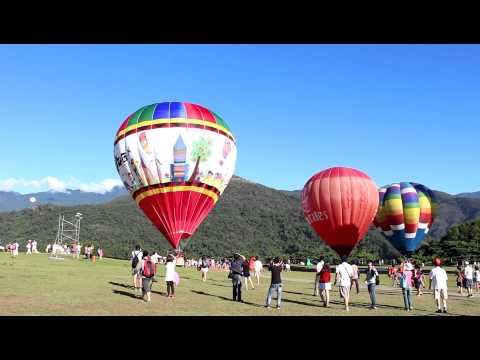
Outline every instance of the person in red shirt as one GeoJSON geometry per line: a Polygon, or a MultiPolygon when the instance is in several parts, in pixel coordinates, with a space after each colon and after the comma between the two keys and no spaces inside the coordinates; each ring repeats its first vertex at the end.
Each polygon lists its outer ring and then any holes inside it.
{"type": "Polygon", "coordinates": [[[324,264],[319,274],[319,293],[321,298],[324,303],[324,307],[329,307],[329,303],[330,297],[329,292],[331,289],[331,275],[330,268],[328,264],[324,264]]]}

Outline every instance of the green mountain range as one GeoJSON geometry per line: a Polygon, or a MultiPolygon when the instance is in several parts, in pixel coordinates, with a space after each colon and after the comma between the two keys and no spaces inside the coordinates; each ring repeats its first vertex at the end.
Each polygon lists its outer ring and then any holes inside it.
{"type": "MultiPolygon", "coordinates": [[[[301,191],[285,191],[277,190],[234,176],[230,184],[212,212],[187,243],[185,250],[188,256],[196,256],[205,255],[218,257],[229,256],[236,251],[248,255],[258,255],[262,257],[283,256],[295,259],[315,258],[322,255],[332,258],[337,256],[317,237],[303,217],[300,202],[301,191]]],[[[81,244],[91,243],[104,249],[107,257],[127,258],[135,244],[139,243],[145,249],[166,253],[170,249],[170,245],[145,217],[130,196],[122,196],[106,204],[80,205],[72,207],[49,205],[41,205],[34,209],[27,209],[15,212],[0,213],[0,241],[2,245],[16,240],[20,243],[22,252],[28,239],[37,239],[41,251],[55,240],[59,213],[64,214],[67,220],[72,219],[77,211],[83,214],[81,237],[81,244]]],[[[480,199],[455,197],[446,193],[436,192],[440,204],[437,218],[426,242],[432,244],[439,241],[452,226],[480,218],[480,199]]],[[[353,252],[351,256],[364,257],[387,258],[398,256],[396,252],[376,229],[372,227],[366,237],[353,252]]]]}

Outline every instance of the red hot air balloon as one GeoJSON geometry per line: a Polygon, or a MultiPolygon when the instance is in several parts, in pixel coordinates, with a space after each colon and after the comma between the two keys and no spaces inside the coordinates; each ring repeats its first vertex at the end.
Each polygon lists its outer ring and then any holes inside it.
{"type": "Polygon", "coordinates": [[[368,175],[356,169],[341,167],[333,167],[318,173],[310,178],[303,189],[302,198],[302,206],[306,219],[319,236],[335,251],[341,256],[348,256],[358,243],[365,235],[376,214],[379,202],[378,197],[377,186],[368,175]]]}

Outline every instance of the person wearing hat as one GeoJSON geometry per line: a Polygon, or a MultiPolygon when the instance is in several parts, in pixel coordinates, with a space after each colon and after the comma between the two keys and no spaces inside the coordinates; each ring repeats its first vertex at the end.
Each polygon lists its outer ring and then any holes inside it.
{"type": "Polygon", "coordinates": [[[471,265],[470,265],[468,261],[465,261],[465,267],[463,271],[465,279],[465,285],[468,294],[467,297],[472,297],[473,295],[472,291],[473,283],[473,269],[471,265]]]}
{"type": "Polygon", "coordinates": [[[401,270],[400,285],[402,292],[404,301],[405,311],[413,311],[413,306],[411,294],[413,283],[412,281],[414,268],[409,259],[406,259],[401,270]]]}
{"type": "Polygon", "coordinates": [[[442,263],[440,258],[435,258],[433,262],[434,266],[429,275],[430,280],[429,289],[433,287],[434,297],[437,307],[437,313],[442,313],[442,303],[443,305],[443,313],[447,313],[447,307],[448,291],[447,283],[448,277],[446,271],[441,267],[442,263]]]}

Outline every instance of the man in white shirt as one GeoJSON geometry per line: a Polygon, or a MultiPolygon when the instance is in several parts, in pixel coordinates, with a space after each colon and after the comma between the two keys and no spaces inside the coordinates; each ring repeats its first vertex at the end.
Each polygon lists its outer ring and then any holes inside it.
{"type": "Polygon", "coordinates": [[[34,240],[32,242],[32,253],[38,254],[36,253],[38,253],[37,246],[37,242],[38,241],[34,240]]]}
{"type": "Polygon", "coordinates": [[[349,294],[351,283],[351,279],[353,275],[353,270],[350,264],[347,263],[347,256],[343,255],[341,258],[342,263],[336,267],[336,271],[335,284],[338,283],[341,297],[343,297],[345,305],[345,310],[349,312],[349,294]]]}
{"type": "Polygon", "coordinates": [[[464,276],[466,281],[465,283],[465,287],[467,288],[468,295],[466,296],[471,297],[473,296],[472,288],[473,284],[473,269],[467,260],[466,262],[465,260],[464,276]]]}
{"type": "Polygon", "coordinates": [[[434,261],[434,267],[431,271],[429,275],[430,281],[429,289],[433,288],[434,294],[434,298],[436,302],[437,306],[437,313],[442,313],[441,303],[443,303],[443,313],[447,313],[447,304],[446,300],[448,299],[447,284],[448,277],[446,272],[441,266],[441,261],[438,257],[434,261]]]}
{"type": "Polygon", "coordinates": [[[324,263],[324,258],[325,257],[321,256],[319,261],[316,265],[316,271],[314,287],[314,292],[313,296],[318,296],[318,282],[319,284],[320,273],[323,267],[324,263]]]}
{"type": "Polygon", "coordinates": [[[255,277],[257,280],[257,285],[259,285],[260,274],[263,268],[263,264],[262,263],[257,256],[255,261],[254,264],[255,277]]]}

